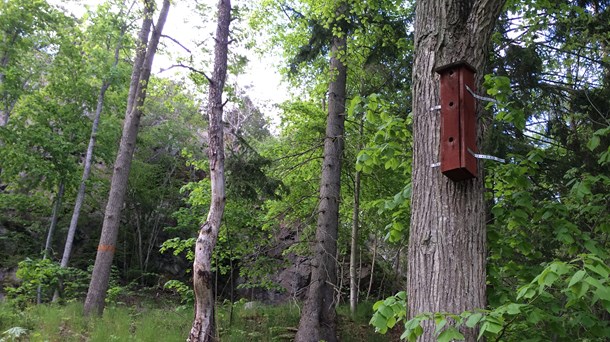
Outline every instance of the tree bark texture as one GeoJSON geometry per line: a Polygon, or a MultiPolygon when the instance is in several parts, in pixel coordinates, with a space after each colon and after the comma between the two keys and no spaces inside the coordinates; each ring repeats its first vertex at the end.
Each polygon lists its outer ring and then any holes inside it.
{"type": "MultiPolygon", "coordinates": [[[[432,164],[439,161],[440,115],[438,111],[431,113],[430,108],[439,104],[439,78],[435,72],[435,68],[461,60],[466,61],[477,69],[476,84],[480,85],[488,57],[490,37],[505,0],[434,0],[417,2],[415,30],[415,59],[413,72],[414,152],[412,182],[413,192],[408,257],[408,313],[409,319],[424,312],[448,312],[455,313],[485,307],[485,265],[486,241],[483,172],[480,164],[478,178],[455,183],[441,174],[439,168],[431,168],[432,164]]],[[[424,327],[423,341],[435,341],[434,322],[428,321],[424,327]]],[[[476,341],[476,330],[463,330],[467,341],[476,341]]],[[[479,114],[484,107],[477,105],[479,114]]]]}
{"type": "Polygon", "coordinates": [[[218,19],[215,39],[214,60],[214,68],[209,88],[208,114],[209,118],[208,137],[209,135],[208,154],[210,169],[211,191],[211,202],[206,222],[201,226],[195,247],[195,256],[193,264],[193,285],[195,296],[195,315],[190,333],[187,342],[201,342],[216,341],[215,316],[214,306],[215,302],[212,268],[211,262],[215,245],[216,245],[226,200],[225,191],[224,156],[224,140],[222,119],[223,111],[223,104],[222,97],[227,71],[228,45],[229,30],[231,18],[231,0],[219,0],[217,5],[218,11],[218,19]]]}
{"type": "Polygon", "coordinates": [[[110,271],[115,250],[119,228],[121,213],[127,188],[129,174],[137,137],[142,109],[146,94],[147,85],[151,72],[152,64],[168,13],[170,4],[170,0],[164,0],[158,19],[149,42],[147,37],[150,35],[154,2],[149,0],[145,4],[145,15],[139,35],[139,41],[131,79],[127,110],[117,157],[115,161],[109,196],[92,276],[84,307],[85,314],[89,315],[93,313],[102,314],[109,281],[110,271]]]}
{"type": "Polygon", "coordinates": [[[296,342],[316,342],[322,340],[329,342],[337,341],[336,332],[335,294],[337,278],[337,262],[336,258],[339,217],[341,162],[344,145],[344,127],[345,113],[346,79],[347,67],[341,59],[347,48],[345,33],[342,37],[333,37],[331,49],[330,68],[331,81],[329,85],[329,91],[328,112],[321,180],[316,237],[312,260],[312,273],[308,293],[301,316],[298,331],[295,338],[296,342]]]}

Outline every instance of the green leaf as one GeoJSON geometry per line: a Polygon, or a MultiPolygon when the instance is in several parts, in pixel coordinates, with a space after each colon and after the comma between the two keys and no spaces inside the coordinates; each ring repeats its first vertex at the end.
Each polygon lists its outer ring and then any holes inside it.
{"type": "Polygon", "coordinates": [[[603,288],[598,288],[595,292],[596,295],[601,299],[606,301],[610,301],[610,289],[609,287],[605,287],[603,288]]]}
{"type": "Polygon", "coordinates": [[[526,299],[530,299],[534,297],[536,294],[535,290],[528,285],[521,288],[518,292],[517,299],[521,299],[522,298],[526,299]]]}
{"type": "Polygon", "coordinates": [[[558,279],[558,275],[554,272],[550,271],[540,280],[542,280],[544,285],[546,286],[550,286],[558,279]]]}
{"type": "Polygon", "coordinates": [[[361,99],[360,96],[356,95],[355,97],[351,99],[350,104],[348,108],[348,115],[349,117],[353,117],[356,107],[361,103],[361,99]]]}
{"type": "Polygon", "coordinates": [[[491,333],[495,335],[502,331],[503,326],[497,323],[489,321],[486,321],[481,328],[482,331],[486,331],[491,333]]]}
{"type": "Polygon", "coordinates": [[[384,304],[384,301],[382,300],[380,300],[375,303],[374,303],[373,307],[372,307],[374,311],[377,311],[378,310],[380,306],[384,304]]]}
{"type": "Polygon", "coordinates": [[[584,281],[598,289],[602,289],[606,287],[599,281],[599,280],[589,276],[587,276],[584,281]]]}
{"type": "Polygon", "coordinates": [[[594,265],[586,264],[585,267],[590,270],[601,276],[603,278],[608,278],[610,274],[602,265],[598,264],[594,265]]]}
{"type": "Polygon", "coordinates": [[[374,326],[379,333],[384,334],[387,332],[387,319],[383,317],[383,316],[376,313],[377,314],[374,314],[369,323],[370,324],[374,326]]]}
{"type": "Polygon", "coordinates": [[[568,285],[568,288],[571,288],[575,284],[581,281],[584,277],[587,274],[585,270],[580,270],[573,275],[568,285]]]}
{"type": "Polygon", "coordinates": [[[458,341],[463,340],[465,339],[464,335],[459,332],[455,327],[449,327],[449,328],[441,332],[437,339],[440,342],[458,341]]]}
{"type": "Polygon", "coordinates": [[[388,319],[394,316],[393,310],[389,307],[384,305],[385,306],[380,307],[378,311],[380,313],[385,317],[388,319]]]}
{"type": "Polygon", "coordinates": [[[512,315],[516,315],[520,313],[521,313],[521,307],[525,306],[524,304],[520,304],[512,303],[507,306],[507,313],[512,315]]]}
{"type": "Polygon", "coordinates": [[[587,145],[587,146],[590,151],[594,151],[600,144],[600,137],[597,135],[593,135],[589,141],[587,145]]]}
{"type": "Polygon", "coordinates": [[[526,315],[526,321],[532,324],[536,324],[541,321],[543,317],[537,309],[534,309],[526,315]]]}
{"type": "Polygon", "coordinates": [[[447,322],[446,318],[443,318],[438,320],[437,319],[435,333],[437,334],[444,328],[447,323],[447,322]]]}
{"type": "Polygon", "coordinates": [[[480,322],[483,317],[484,316],[480,313],[476,313],[474,314],[473,314],[469,317],[468,318],[465,324],[468,328],[473,328],[480,322]]]}
{"type": "Polygon", "coordinates": [[[395,303],[396,302],[396,298],[394,296],[386,298],[383,302],[386,306],[389,306],[395,303]]]}
{"type": "Polygon", "coordinates": [[[580,298],[584,296],[586,294],[590,287],[589,283],[585,282],[582,282],[574,286],[576,299],[577,298],[580,298]]]}

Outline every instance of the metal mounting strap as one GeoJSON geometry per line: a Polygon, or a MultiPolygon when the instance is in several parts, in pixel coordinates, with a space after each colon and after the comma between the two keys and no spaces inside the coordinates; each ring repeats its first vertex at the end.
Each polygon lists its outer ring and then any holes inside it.
{"type": "MultiPolygon", "coordinates": [[[[468,152],[472,154],[475,158],[479,159],[483,159],[495,161],[503,163],[505,163],[505,159],[489,155],[479,154],[474,153],[470,148],[467,148],[468,152]]],[[[432,164],[431,163],[430,167],[433,168],[439,167],[441,163],[437,162],[432,164]]]]}
{"type": "Polygon", "coordinates": [[[465,85],[467,91],[476,99],[489,102],[498,103],[498,101],[492,98],[488,97],[481,96],[473,92],[471,88],[467,85],[465,85]]]}
{"type": "Polygon", "coordinates": [[[468,152],[472,154],[475,158],[479,159],[483,159],[495,161],[503,163],[505,162],[505,159],[489,155],[479,154],[474,153],[470,148],[467,148],[468,152]]]}

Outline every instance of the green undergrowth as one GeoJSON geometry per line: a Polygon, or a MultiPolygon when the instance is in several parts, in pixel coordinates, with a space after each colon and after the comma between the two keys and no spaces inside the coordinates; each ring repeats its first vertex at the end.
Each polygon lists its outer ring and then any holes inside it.
{"type": "MultiPolygon", "coordinates": [[[[22,310],[16,310],[7,304],[0,303],[0,341],[138,341],[184,341],[189,331],[192,318],[191,308],[139,304],[135,306],[120,305],[107,307],[102,318],[87,319],[83,316],[82,303],[70,303],[66,305],[46,305],[32,306],[22,310]]],[[[218,306],[217,311],[218,333],[222,341],[292,341],[297,330],[301,307],[293,303],[277,305],[248,304],[240,302],[232,305],[228,303],[218,306]]],[[[375,334],[373,328],[367,324],[372,312],[371,303],[361,303],[355,316],[351,319],[348,307],[342,306],[337,309],[339,316],[339,336],[341,341],[349,342],[364,341],[390,341],[392,337],[375,334]]]]}
{"type": "Polygon", "coordinates": [[[184,341],[190,326],[190,316],[183,312],[158,308],[115,306],[107,307],[102,318],[88,319],[83,316],[82,303],[71,303],[64,306],[54,305],[42,305],[29,307],[20,312],[16,312],[7,305],[0,305],[0,337],[8,341],[101,341],[184,341]],[[20,339],[13,339],[8,330],[17,327],[27,329],[27,334],[20,339]]]}

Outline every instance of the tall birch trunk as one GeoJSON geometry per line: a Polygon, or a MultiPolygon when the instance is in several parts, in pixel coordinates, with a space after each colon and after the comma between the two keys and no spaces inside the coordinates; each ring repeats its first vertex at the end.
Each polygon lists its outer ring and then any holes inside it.
{"type": "MultiPolygon", "coordinates": [[[[408,313],[410,318],[423,312],[448,312],[455,313],[485,307],[485,264],[486,242],[483,172],[480,164],[478,178],[466,181],[454,182],[442,175],[438,168],[430,167],[439,160],[439,135],[440,116],[439,112],[431,112],[430,108],[439,104],[439,79],[434,70],[438,67],[463,59],[478,70],[476,84],[480,85],[488,57],[490,37],[505,0],[433,0],[417,2],[415,30],[415,59],[413,71],[414,142],[412,184],[413,188],[411,222],[408,255],[408,313]]],[[[426,322],[421,341],[435,341],[433,322],[426,322]]],[[[473,328],[463,331],[467,341],[476,341],[477,336],[473,328]]],[[[479,114],[483,107],[478,105],[479,114]]]]}
{"type": "MultiPolygon", "coordinates": [[[[339,217],[341,162],[344,145],[344,129],[347,68],[339,56],[344,56],[347,47],[346,32],[341,37],[333,36],[332,41],[330,63],[330,75],[328,111],[321,180],[316,237],[312,261],[312,270],[308,293],[303,309],[295,341],[300,342],[324,341],[331,342],[337,341],[336,330],[336,316],[334,296],[337,279],[337,262],[336,258],[339,217]]],[[[339,11],[346,11],[347,6],[344,2],[340,7],[339,11]]]]}
{"type": "Polygon", "coordinates": [[[190,333],[187,342],[201,342],[216,341],[214,284],[213,279],[211,262],[215,245],[216,245],[226,200],[225,193],[224,156],[224,142],[222,118],[223,112],[223,106],[222,97],[227,71],[228,40],[231,17],[231,0],[219,0],[217,5],[218,11],[218,20],[215,39],[214,60],[214,68],[209,87],[208,113],[209,119],[208,136],[209,134],[208,154],[210,169],[211,191],[211,202],[206,222],[200,228],[195,248],[195,256],[193,264],[193,284],[195,295],[195,315],[190,333]]]}
{"type": "Polygon", "coordinates": [[[151,31],[154,2],[149,0],[145,2],[145,17],[139,35],[139,43],[131,79],[127,110],[121,139],[112,177],[110,191],[101,235],[91,280],[84,307],[84,313],[88,315],[96,313],[101,315],[103,311],[113,257],[115,252],[122,207],[127,187],[128,179],[136,141],[143,104],[146,96],[146,91],[153,61],[170,6],[170,0],[164,0],[163,5],[149,42],[148,37],[151,31]]]}

